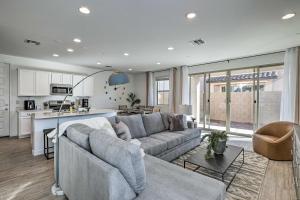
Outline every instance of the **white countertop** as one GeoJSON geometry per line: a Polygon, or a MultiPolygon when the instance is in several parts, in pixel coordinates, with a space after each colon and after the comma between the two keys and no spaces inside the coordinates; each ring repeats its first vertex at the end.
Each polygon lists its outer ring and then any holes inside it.
{"type": "Polygon", "coordinates": [[[15,112],[22,113],[41,113],[48,112],[52,112],[52,110],[51,109],[43,110],[28,110],[20,109],[15,112]]]}
{"type": "Polygon", "coordinates": [[[62,113],[59,117],[58,112],[37,112],[33,113],[32,119],[35,120],[45,119],[61,117],[72,117],[76,116],[93,115],[100,114],[113,113],[118,111],[111,109],[92,109],[88,112],[68,112],[62,113]]]}

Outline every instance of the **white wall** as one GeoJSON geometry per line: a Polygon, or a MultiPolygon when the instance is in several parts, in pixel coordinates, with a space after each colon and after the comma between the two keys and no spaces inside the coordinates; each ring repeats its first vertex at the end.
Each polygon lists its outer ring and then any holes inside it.
{"type": "Polygon", "coordinates": [[[135,81],[134,76],[133,74],[129,74],[129,81],[131,81],[127,84],[117,86],[117,90],[114,90],[115,86],[110,86],[106,83],[108,79],[108,78],[112,72],[104,72],[102,73],[96,74],[94,77],[94,95],[92,99],[91,100],[91,105],[96,108],[110,108],[117,109],[119,105],[128,105],[128,103],[126,100],[128,93],[133,92],[135,92],[135,81]],[[108,92],[107,94],[105,93],[108,92]]]}
{"type": "Polygon", "coordinates": [[[246,58],[244,58],[228,61],[230,62],[224,61],[224,62],[208,64],[195,66],[189,68],[189,74],[194,74],[206,72],[220,71],[222,70],[235,69],[251,67],[262,66],[268,65],[279,64],[284,62],[284,52],[280,53],[278,53],[265,55],[246,58]]]}
{"type": "Polygon", "coordinates": [[[133,79],[134,86],[133,84],[134,91],[137,96],[141,101],[141,105],[146,105],[147,99],[147,85],[146,81],[147,81],[146,73],[137,73],[132,75],[133,79]]]}

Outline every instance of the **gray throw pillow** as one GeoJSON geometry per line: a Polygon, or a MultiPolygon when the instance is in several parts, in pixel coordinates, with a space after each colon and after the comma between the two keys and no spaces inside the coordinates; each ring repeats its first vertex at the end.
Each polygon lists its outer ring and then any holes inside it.
{"type": "Polygon", "coordinates": [[[144,115],[142,117],[144,125],[146,131],[148,136],[154,133],[156,133],[161,132],[165,130],[165,127],[160,113],[159,112],[155,112],[155,113],[144,115]]]}
{"type": "Polygon", "coordinates": [[[145,188],[146,182],[146,176],[145,169],[144,160],[141,154],[140,148],[138,145],[127,142],[118,138],[115,138],[108,134],[103,130],[95,130],[90,133],[90,142],[92,153],[102,160],[108,163],[118,169],[124,177],[133,190],[138,194],[142,192],[145,188]]]}
{"type": "Polygon", "coordinates": [[[184,121],[184,116],[182,115],[170,115],[169,117],[170,127],[170,131],[183,131],[185,130],[184,121]]]}
{"type": "Polygon", "coordinates": [[[126,141],[130,141],[132,137],[131,136],[130,131],[128,127],[124,122],[120,121],[120,122],[113,124],[113,127],[116,133],[119,138],[124,140],[126,141]]]}
{"type": "Polygon", "coordinates": [[[165,130],[169,130],[170,128],[169,115],[171,114],[167,113],[161,113],[162,120],[164,124],[165,130]]]}
{"type": "Polygon", "coordinates": [[[111,116],[113,117],[107,117],[107,119],[110,123],[112,126],[116,124],[117,123],[116,120],[116,116],[111,116]]]}
{"type": "Polygon", "coordinates": [[[90,127],[83,124],[79,124],[79,123],[77,124],[73,124],[69,126],[66,130],[66,134],[67,136],[70,140],[86,150],[90,152],[91,150],[89,140],[89,134],[96,129],[90,128],[90,127]]]}
{"type": "Polygon", "coordinates": [[[125,116],[117,116],[116,118],[117,122],[118,120],[124,122],[128,127],[130,131],[132,138],[137,138],[146,137],[147,135],[144,126],[143,121],[140,113],[135,115],[125,116]]]}

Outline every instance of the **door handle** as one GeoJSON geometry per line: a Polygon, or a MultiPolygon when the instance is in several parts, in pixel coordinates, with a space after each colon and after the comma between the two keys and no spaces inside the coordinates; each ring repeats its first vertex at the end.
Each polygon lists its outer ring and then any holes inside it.
{"type": "Polygon", "coordinates": [[[3,109],[6,111],[8,111],[8,108],[3,109]]]}

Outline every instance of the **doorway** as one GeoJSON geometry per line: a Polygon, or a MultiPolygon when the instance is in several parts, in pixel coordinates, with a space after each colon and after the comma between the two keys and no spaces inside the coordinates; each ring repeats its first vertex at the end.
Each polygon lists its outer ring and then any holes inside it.
{"type": "Polygon", "coordinates": [[[241,69],[202,73],[201,74],[191,75],[191,87],[190,97],[193,110],[193,114],[197,119],[199,127],[211,130],[223,130],[235,134],[251,136],[257,129],[268,123],[280,120],[280,112],[281,96],[283,81],[283,65],[264,67],[257,67],[241,69]]]}
{"type": "Polygon", "coordinates": [[[9,66],[8,64],[0,63],[0,137],[9,136],[9,114],[10,110],[9,105],[9,66]]]}

